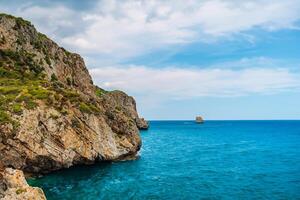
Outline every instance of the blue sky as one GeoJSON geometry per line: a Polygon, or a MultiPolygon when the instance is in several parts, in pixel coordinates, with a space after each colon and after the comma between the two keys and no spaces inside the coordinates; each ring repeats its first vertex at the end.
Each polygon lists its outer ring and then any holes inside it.
{"type": "Polygon", "coordinates": [[[60,45],[83,56],[87,66],[96,84],[108,90],[118,89],[123,90],[136,98],[140,115],[148,119],[192,119],[197,115],[202,115],[206,119],[300,119],[300,0],[246,0],[242,1],[234,0],[211,0],[163,1],[153,0],[143,1],[89,0],[85,1],[31,0],[23,1],[15,0],[0,3],[0,11],[20,16],[31,21],[39,31],[46,34],[60,45]]]}

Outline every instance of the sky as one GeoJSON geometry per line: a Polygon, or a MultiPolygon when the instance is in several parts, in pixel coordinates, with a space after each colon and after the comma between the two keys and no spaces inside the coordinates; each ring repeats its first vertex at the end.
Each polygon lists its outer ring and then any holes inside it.
{"type": "Polygon", "coordinates": [[[55,0],[0,0],[0,11],[22,17],[32,22],[39,31],[44,33],[60,45],[73,52],[79,53],[84,59],[95,84],[107,90],[122,90],[135,97],[140,116],[153,120],[175,120],[194,119],[198,114],[207,119],[217,120],[276,119],[300,119],[300,0],[187,0],[183,1],[153,0],[138,1],[128,0],[88,0],[84,1],[68,0],[63,1],[55,0]]]}

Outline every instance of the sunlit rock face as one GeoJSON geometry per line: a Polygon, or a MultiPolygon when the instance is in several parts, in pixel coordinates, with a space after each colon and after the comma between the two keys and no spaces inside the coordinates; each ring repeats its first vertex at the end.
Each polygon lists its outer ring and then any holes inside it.
{"type": "Polygon", "coordinates": [[[22,19],[0,14],[0,99],[1,103],[0,112],[0,164],[9,167],[32,173],[44,173],[78,164],[90,164],[96,161],[119,160],[135,156],[141,147],[141,141],[138,130],[148,128],[148,124],[144,119],[140,119],[137,113],[135,100],[121,91],[115,91],[109,92],[94,86],[83,60],[79,55],[71,53],[60,47],[46,36],[37,32],[33,25],[22,19]]]}
{"type": "Polygon", "coordinates": [[[34,187],[30,187],[27,183],[24,176],[23,172],[20,170],[16,170],[11,168],[8,168],[4,169],[0,169],[0,199],[5,200],[46,200],[46,198],[43,192],[40,188],[34,187]]]}

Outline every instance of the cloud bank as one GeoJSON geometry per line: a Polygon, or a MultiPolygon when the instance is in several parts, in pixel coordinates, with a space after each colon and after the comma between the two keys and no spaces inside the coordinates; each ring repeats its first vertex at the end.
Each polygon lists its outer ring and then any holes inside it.
{"type": "MultiPolygon", "coordinates": [[[[282,59],[274,53],[266,54],[273,51],[267,48],[278,47],[279,53],[284,42],[291,43],[298,40],[280,40],[281,33],[287,30],[299,30],[300,14],[300,0],[294,0],[160,0],[89,0],[85,1],[35,0],[13,0],[0,4],[0,10],[30,20],[38,29],[67,49],[82,55],[87,63],[95,83],[106,89],[119,89],[134,95],[148,112],[157,118],[157,105],[165,105],[171,109],[167,113],[178,112],[179,117],[185,109],[179,109],[183,104],[173,100],[198,101],[202,97],[230,97],[250,95],[256,99],[261,94],[279,94],[281,98],[286,94],[293,94],[300,90],[300,80],[299,63],[297,55],[298,48],[289,44],[283,49],[287,50],[290,45],[294,48],[290,50],[293,56],[286,56],[288,60],[282,59]],[[264,39],[260,33],[273,37],[279,36],[278,46],[265,44],[266,48],[256,49],[256,45],[264,39]],[[176,59],[204,59],[203,66],[187,66],[175,67],[169,65],[194,64],[190,61],[178,63],[176,59]],[[208,55],[225,51],[226,58],[220,59],[223,54],[211,57],[203,56],[197,56],[197,49],[208,55]],[[208,47],[220,43],[220,51],[214,52],[208,47]],[[238,50],[244,51],[239,55],[235,55],[238,50]],[[251,54],[252,50],[259,53],[251,54]],[[160,68],[160,63],[166,63],[160,68]],[[166,62],[161,61],[167,57],[166,62]],[[293,58],[298,61],[289,60],[293,58]]],[[[288,116],[296,109],[287,103],[282,108],[288,116]]],[[[243,108],[249,104],[243,106],[234,104],[230,112],[244,112],[243,108]]],[[[223,116],[228,115],[228,104],[220,102],[220,108],[227,108],[223,116]]],[[[277,109],[282,100],[275,100],[272,105],[277,109]]],[[[196,106],[188,105],[184,108],[194,110],[196,106]]],[[[251,109],[258,109],[263,108],[255,105],[251,109]]],[[[211,102],[201,101],[205,104],[201,109],[211,102]]],[[[289,100],[298,99],[287,95],[289,100]]],[[[273,107],[269,113],[273,116],[273,107]]],[[[213,115],[218,116],[219,110],[213,115]]],[[[272,43],[268,36],[268,42],[272,43]]],[[[298,32],[293,36],[297,37],[298,32]]]]}
{"type": "Polygon", "coordinates": [[[286,69],[280,68],[256,68],[235,70],[229,69],[193,69],[171,68],[155,69],[142,66],[130,66],[125,68],[117,67],[107,67],[91,69],[90,71],[96,83],[105,88],[112,89],[121,89],[135,95],[147,96],[147,94],[151,94],[152,98],[157,98],[180,99],[186,99],[198,97],[232,97],[253,94],[271,94],[289,90],[300,89],[300,73],[293,73],[286,69]]]}
{"type": "Polygon", "coordinates": [[[300,2],[297,0],[245,0],[241,1],[235,0],[209,0],[164,1],[152,0],[142,1],[126,0],[122,1],[112,0],[102,0],[100,1],[93,1],[94,5],[88,9],[76,9],[65,4],[60,4],[54,3],[51,5],[27,2],[20,3],[19,9],[12,8],[4,5],[0,6],[1,10],[8,10],[14,14],[22,16],[33,21],[38,27],[42,31],[53,37],[60,42],[60,44],[85,54],[90,54],[105,55],[119,59],[130,58],[148,53],[158,49],[171,48],[175,45],[184,45],[195,41],[210,42],[221,39],[233,39],[238,35],[250,40],[254,38],[246,32],[254,29],[261,29],[269,31],[298,28],[297,23],[300,18],[300,2]]]}
{"type": "Polygon", "coordinates": [[[299,1],[225,1],[218,0],[208,1],[197,1],[193,0],[183,1],[108,1],[100,2],[97,8],[97,12],[85,15],[83,20],[91,24],[82,32],[62,39],[63,43],[76,46],[87,52],[95,52],[107,54],[118,54],[126,57],[135,56],[148,52],[154,49],[164,48],[175,45],[179,45],[201,40],[205,42],[217,39],[221,37],[229,37],[235,34],[239,34],[254,28],[259,28],[271,31],[286,28],[295,28],[294,24],[300,17],[299,11],[300,7],[299,1]]]}

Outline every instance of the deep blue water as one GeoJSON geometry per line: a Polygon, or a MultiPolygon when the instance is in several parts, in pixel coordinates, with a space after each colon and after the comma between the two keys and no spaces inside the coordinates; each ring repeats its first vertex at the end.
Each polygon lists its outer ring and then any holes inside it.
{"type": "Polygon", "coordinates": [[[29,181],[31,185],[43,187],[48,200],[65,199],[75,200],[88,199],[92,200],[105,199],[169,199],[173,200],[180,199],[300,199],[300,121],[208,121],[203,124],[197,124],[191,121],[151,121],[149,130],[141,132],[143,142],[143,146],[138,160],[132,161],[109,163],[101,163],[90,166],[80,166],[56,172],[38,179],[29,181]]]}

